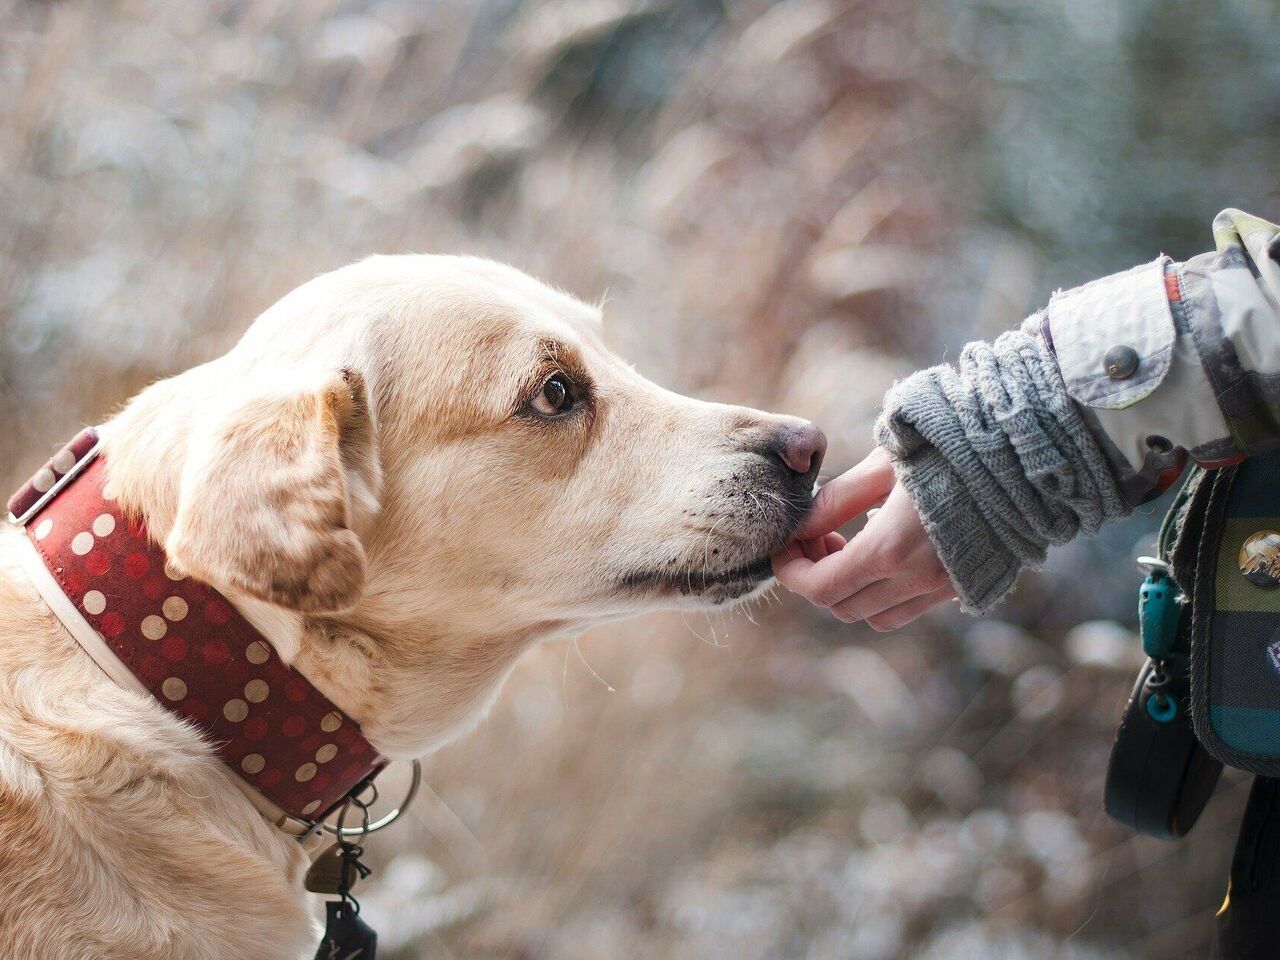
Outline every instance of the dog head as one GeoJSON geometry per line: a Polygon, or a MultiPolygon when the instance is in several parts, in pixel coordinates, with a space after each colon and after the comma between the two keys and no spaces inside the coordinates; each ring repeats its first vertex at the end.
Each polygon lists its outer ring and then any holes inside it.
{"type": "Polygon", "coordinates": [[[751,595],[770,579],[769,555],[785,543],[806,511],[825,446],[823,435],[805,421],[685,398],[647,381],[604,346],[599,311],[505,266],[472,258],[399,256],[372,258],[306,283],[266,311],[228,355],[151,388],[129,405],[107,432],[110,468],[126,505],[143,513],[176,566],[288,625],[288,637],[272,636],[284,655],[358,718],[383,752],[418,752],[443,738],[490,696],[520,651],[539,638],[657,607],[712,608],[751,595]]]}

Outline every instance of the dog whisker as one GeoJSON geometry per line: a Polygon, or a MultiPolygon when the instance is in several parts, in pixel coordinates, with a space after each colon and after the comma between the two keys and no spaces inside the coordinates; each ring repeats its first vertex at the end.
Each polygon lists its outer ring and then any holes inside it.
{"type": "Polygon", "coordinates": [[[605,686],[609,693],[617,693],[616,688],[606,681],[600,675],[587,661],[580,648],[578,638],[576,635],[572,641],[572,646],[582,664],[601,684],[605,686]]]}

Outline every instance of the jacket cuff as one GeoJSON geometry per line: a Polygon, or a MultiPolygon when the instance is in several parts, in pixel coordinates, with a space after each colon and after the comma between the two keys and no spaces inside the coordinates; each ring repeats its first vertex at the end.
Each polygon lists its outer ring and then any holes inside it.
{"type": "Polygon", "coordinates": [[[1183,271],[1166,256],[1152,262],[1054,295],[1045,311],[1045,334],[1058,361],[1067,392],[1083,409],[1106,449],[1126,497],[1134,504],[1152,497],[1177,476],[1188,455],[1205,464],[1235,455],[1214,387],[1206,371],[1186,309],[1183,271]]]}
{"type": "Polygon", "coordinates": [[[1053,345],[1069,395],[1082,405],[1106,409],[1125,409],[1148,397],[1161,383],[1170,369],[1176,334],[1164,282],[1165,257],[1069,290],[1055,293],[1045,311],[1053,345]]]}

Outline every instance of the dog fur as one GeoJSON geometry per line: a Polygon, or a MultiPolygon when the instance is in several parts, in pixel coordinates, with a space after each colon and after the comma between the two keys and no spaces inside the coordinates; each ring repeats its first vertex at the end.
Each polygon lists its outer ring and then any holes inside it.
{"type": "MultiPolygon", "coordinates": [[[[698,608],[732,602],[759,589],[769,576],[768,556],[788,539],[808,505],[822,438],[803,421],[689,399],[656,387],[608,351],[600,335],[600,312],[507,266],[465,257],[373,257],[305,284],[265,311],[228,355],[147,388],[101,428],[110,476],[126,511],[143,517],[176,566],[220,589],[318,689],[360,723],[367,740],[391,759],[424,756],[477,722],[521,652],[541,640],[656,607],[698,608]],[[558,374],[574,388],[574,406],[562,415],[547,415],[544,384],[558,374]]],[[[301,889],[307,862],[299,844],[261,818],[199,735],[149,697],[116,687],[85,654],[43,603],[18,564],[21,531],[6,528],[0,536],[0,954],[13,960],[109,958],[305,958],[317,947],[316,900],[301,889]]]]}

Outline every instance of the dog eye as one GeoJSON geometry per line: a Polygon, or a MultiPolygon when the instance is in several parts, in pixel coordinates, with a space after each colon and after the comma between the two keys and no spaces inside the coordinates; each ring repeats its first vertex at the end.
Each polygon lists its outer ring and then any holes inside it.
{"type": "Polygon", "coordinates": [[[574,402],[573,389],[573,383],[563,374],[556,374],[546,380],[543,384],[538,394],[532,399],[532,406],[539,413],[545,416],[556,416],[562,414],[571,408],[574,402]]]}

